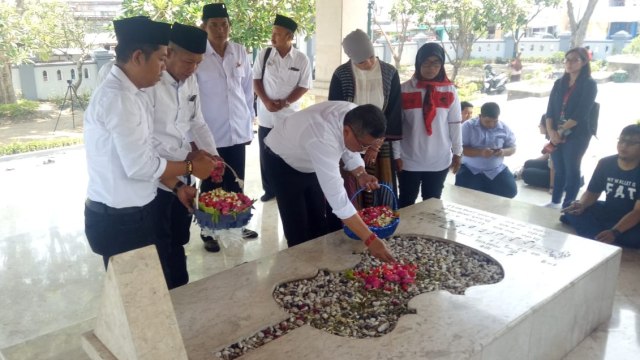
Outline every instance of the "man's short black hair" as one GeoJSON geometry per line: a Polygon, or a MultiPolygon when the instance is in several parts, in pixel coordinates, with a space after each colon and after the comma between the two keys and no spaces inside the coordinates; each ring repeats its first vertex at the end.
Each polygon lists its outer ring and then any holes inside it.
{"type": "Polygon", "coordinates": [[[124,64],[131,60],[133,53],[138,50],[142,51],[143,55],[145,56],[145,60],[149,60],[152,54],[159,49],[161,45],[154,44],[132,43],[125,43],[121,44],[118,44],[115,49],[117,63],[124,64]]]}
{"type": "Polygon", "coordinates": [[[623,129],[620,135],[621,139],[623,137],[640,137],[640,124],[631,124],[633,125],[629,125],[624,128],[623,129]]]}
{"type": "Polygon", "coordinates": [[[360,137],[368,135],[374,138],[380,138],[384,136],[386,131],[386,119],[384,113],[377,106],[369,104],[360,105],[346,113],[344,120],[344,125],[350,126],[355,133],[356,136],[360,137]]]}
{"type": "Polygon", "coordinates": [[[483,116],[492,118],[496,119],[499,117],[500,113],[500,109],[498,104],[494,102],[489,102],[482,105],[481,110],[480,116],[483,116]]]}
{"type": "Polygon", "coordinates": [[[473,104],[469,103],[471,102],[466,101],[462,101],[461,104],[461,110],[465,110],[464,109],[469,107],[473,107],[473,104]]]}

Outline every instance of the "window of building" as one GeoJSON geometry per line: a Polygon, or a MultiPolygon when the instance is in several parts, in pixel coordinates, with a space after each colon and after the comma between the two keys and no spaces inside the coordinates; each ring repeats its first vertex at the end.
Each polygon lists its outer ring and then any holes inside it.
{"type": "Polygon", "coordinates": [[[46,82],[48,81],[48,76],[47,71],[43,71],[42,73],[43,81],[46,82]]]}
{"type": "Polygon", "coordinates": [[[74,68],[73,70],[72,68],[70,72],[71,76],[71,80],[75,80],[76,76],[74,68]]]}
{"type": "Polygon", "coordinates": [[[84,78],[87,79],[89,78],[89,73],[87,68],[85,68],[84,71],[84,78]]]}
{"type": "Polygon", "coordinates": [[[62,77],[61,70],[57,70],[56,75],[57,73],[57,79],[58,81],[62,80],[62,77]]]}

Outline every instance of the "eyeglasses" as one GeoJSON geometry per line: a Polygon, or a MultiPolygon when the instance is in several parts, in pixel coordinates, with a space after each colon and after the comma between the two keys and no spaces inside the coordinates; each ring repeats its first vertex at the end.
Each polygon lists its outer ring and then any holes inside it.
{"type": "Polygon", "coordinates": [[[353,136],[357,142],[361,149],[360,151],[363,152],[367,150],[372,146],[374,145],[374,143],[368,144],[363,144],[358,137],[353,129],[353,128],[350,127],[353,136]]]}
{"type": "Polygon", "coordinates": [[[433,68],[442,66],[442,63],[439,61],[426,61],[421,64],[421,67],[433,67],[433,68]]]}
{"type": "Polygon", "coordinates": [[[361,148],[361,152],[367,151],[370,147],[374,145],[374,143],[368,144],[367,145],[363,144],[357,136],[356,137],[354,132],[354,136],[356,140],[361,148]]]}
{"type": "Polygon", "coordinates": [[[619,137],[618,142],[619,145],[631,146],[640,145],[640,141],[635,141],[628,139],[620,139],[619,137]]]}

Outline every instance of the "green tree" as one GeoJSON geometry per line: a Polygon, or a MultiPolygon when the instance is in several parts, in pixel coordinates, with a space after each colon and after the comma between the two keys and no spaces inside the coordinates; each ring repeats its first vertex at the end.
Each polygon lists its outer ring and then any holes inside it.
{"type": "Polygon", "coordinates": [[[572,34],[571,43],[571,47],[582,46],[586,33],[590,19],[597,4],[598,0],[588,0],[587,6],[579,19],[580,8],[576,11],[572,0],[567,0],[567,10],[570,28],[572,34]]]}
{"type": "MultiPolygon", "coordinates": [[[[12,82],[11,68],[12,64],[19,64],[31,62],[35,59],[47,61],[55,49],[81,48],[88,53],[90,45],[84,44],[84,24],[79,23],[74,19],[68,6],[58,1],[17,1],[15,5],[0,1],[0,103],[16,103],[16,97],[12,82]]],[[[82,79],[82,64],[79,64],[76,86],[80,86],[82,79]]]]}
{"type": "Polygon", "coordinates": [[[433,21],[437,24],[443,27],[450,40],[453,50],[453,54],[447,53],[448,60],[453,66],[453,72],[451,75],[452,82],[456,78],[460,67],[464,61],[469,59],[473,44],[480,38],[487,35],[489,26],[495,26],[500,25],[502,20],[498,10],[504,7],[505,0],[483,0],[479,1],[471,0],[444,0],[432,3],[431,10],[433,14],[433,21]]]}
{"type": "MultiPolygon", "coordinates": [[[[315,11],[315,0],[225,0],[232,25],[230,36],[232,40],[249,48],[258,49],[268,42],[271,36],[272,24],[276,13],[291,17],[299,24],[299,31],[305,34],[313,34],[315,27],[314,17],[315,11]]],[[[201,16],[202,7],[211,2],[200,0],[195,1],[183,0],[123,0],[124,17],[139,15],[146,15],[157,21],[178,22],[186,24],[199,25],[201,16]]]]}
{"type": "Polygon", "coordinates": [[[514,38],[515,42],[514,53],[512,56],[516,56],[515,52],[519,51],[519,45],[522,38],[525,34],[528,26],[534,18],[535,18],[546,8],[556,8],[559,4],[561,0],[502,0],[502,7],[494,6],[500,15],[502,29],[510,31],[514,38]]]}
{"type": "Polygon", "coordinates": [[[23,5],[14,6],[4,2],[0,2],[0,103],[5,104],[15,103],[17,101],[14,88],[13,89],[11,68],[12,64],[18,64],[27,61],[31,55],[33,47],[35,49],[34,39],[30,37],[28,29],[22,24],[23,16],[23,5]]]}
{"type": "Polygon", "coordinates": [[[624,48],[623,51],[624,54],[630,54],[639,56],[640,54],[640,36],[636,36],[631,42],[631,43],[624,48]]]}
{"type": "MultiPolygon", "coordinates": [[[[509,10],[517,5],[513,0],[442,0],[435,2],[431,2],[427,10],[422,12],[418,20],[433,27],[437,26],[441,27],[448,37],[452,48],[451,52],[447,51],[446,54],[450,64],[454,66],[451,76],[451,80],[455,80],[463,62],[469,59],[473,45],[479,38],[487,36],[490,27],[507,27],[516,21],[512,18],[517,14],[514,10],[511,14],[509,10]]],[[[444,38],[440,39],[444,47],[444,38]]]]}
{"type": "Polygon", "coordinates": [[[72,10],[67,3],[56,0],[47,3],[47,7],[43,6],[33,7],[28,10],[29,15],[26,20],[31,31],[31,36],[37,38],[43,48],[57,51],[68,59],[74,61],[76,65],[76,78],[72,85],[76,91],[81,86],[83,79],[82,75],[83,71],[84,63],[91,58],[91,52],[95,46],[95,42],[90,33],[96,34],[104,29],[95,28],[92,23],[84,19],[75,17],[72,10]],[[79,51],[79,54],[72,54],[72,50],[79,51]]]}
{"type": "Polygon", "coordinates": [[[374,17],[373,21],[379,28],[392,54],[396,68],[400,69],[400,65],[405,42],[408,40],[407,34],[410,24],[415,22],[418,17],[427,10],[427,2],[420,0],[395,0],[389,15],[396,25],[397,34],[398,34],[395,47],[392,40],[389,36],[383,29],[382,25],[376,17],[374,17]]]}

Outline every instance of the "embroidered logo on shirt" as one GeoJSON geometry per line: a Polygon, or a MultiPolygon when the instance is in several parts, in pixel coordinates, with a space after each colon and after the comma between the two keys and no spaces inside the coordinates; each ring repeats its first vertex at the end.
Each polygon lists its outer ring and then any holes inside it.
{"type": "Polygon", "coordinates": [[[436,101],[436,107],[443,108],[449,108],[453,102],[454,98],[453,93],[449,92],[436,92],[435,97],[434,97],[436,101]]]}
{"type": "Polygon", "coordinates": [[[410,93],[402,93],[402,108],[407,110],[410,109],[417,109],[422,107],[422,96],[421,92],[412,92],[410,93]]]}

